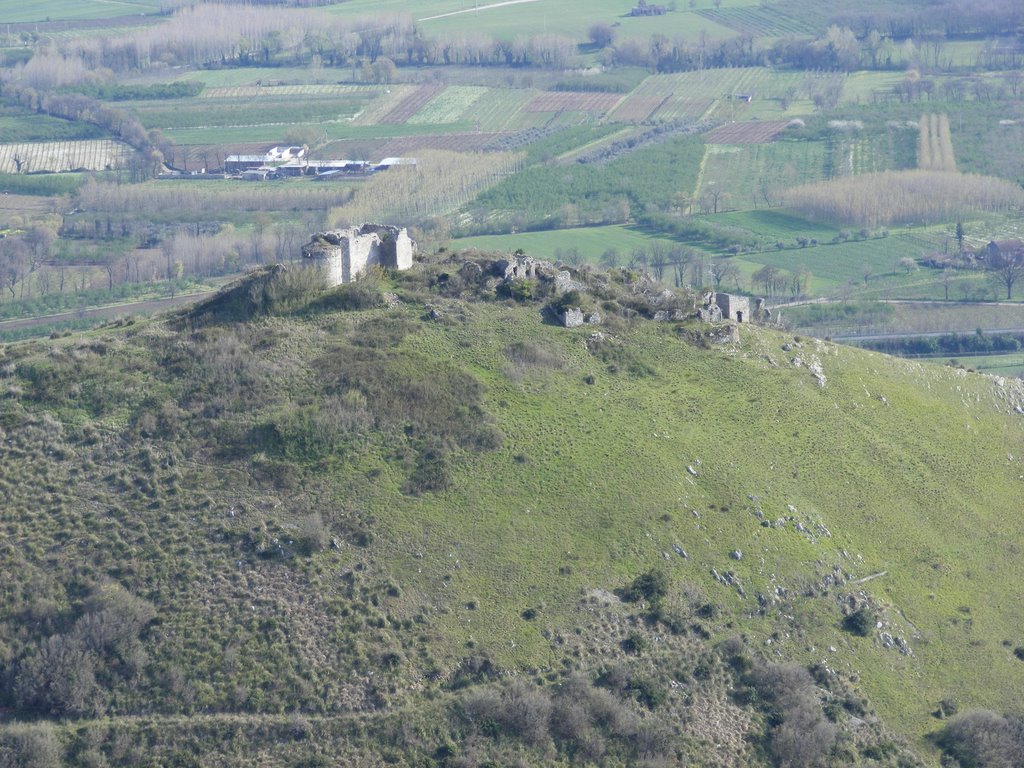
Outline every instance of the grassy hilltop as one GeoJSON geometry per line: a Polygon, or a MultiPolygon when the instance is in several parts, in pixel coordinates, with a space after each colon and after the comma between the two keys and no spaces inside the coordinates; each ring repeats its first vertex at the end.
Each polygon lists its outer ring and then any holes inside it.
{"type": "Polygon", "coordinates": [[[941,730],[935,711],[1020,710],[1022,700],[1020,537],[1011,518],[1024,474],[1021,383],[905,361],[747,325],[734,336],[696,323],[646,320],[658,306],[693,306],[685,294],[658,298],[626,271],[576,273],[605,325],[566,329],[543,321],[544,281],[496,297],[485,258],[481,271],[462,266],[465,256],[324,293],[311,290],[302,272],[268,271],[185,315],[2,349],[0,420],[5,502],[0,551],[0,705],[33,724],[0,726],[0,754],[36,751],[55,765],[328,765],[340,760],[426,765],[627,763],[721,765],[775,765],[794,749],[811,750],[797,765],[916,765],[936,759],[925,736],[941,730]]]}

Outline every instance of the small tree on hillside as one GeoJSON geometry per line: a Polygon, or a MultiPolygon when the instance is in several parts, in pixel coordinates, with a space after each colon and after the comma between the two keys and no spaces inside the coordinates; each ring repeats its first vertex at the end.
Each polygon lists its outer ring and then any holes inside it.
{"type": "Polygon", "coordinates": [[[1006,299],[1011,301],[1014,286],[1024,275],[1024,247],[1001,249],[997,246],[989,249],[986,266],[992,277],[997,283],[1006,288],[1006,299]]]}
{"type": "Polygon", "coordinates": [[[606,23],[599,22],[592,25],[588,31],[588,36],[592,44],[599,48],[606,48],[613,42],[615,33],[612,27],[606,23]]]}

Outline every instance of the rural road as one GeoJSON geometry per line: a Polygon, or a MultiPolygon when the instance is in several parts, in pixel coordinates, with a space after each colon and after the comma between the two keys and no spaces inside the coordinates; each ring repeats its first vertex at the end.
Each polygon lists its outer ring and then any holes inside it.
{"type": "Polygon", "coordinates": [[[211,294],[208,292],[203,292],[158,299],[86,309],[82,309],[58,314],[9,320],[0,322],[0,332],[23,329],[43,325],[48,325],[64,321],[85,318],[92,318],[100,320],[137,315],[146,315],[195,302],[211,294]]]}
{"type": "Polygon", "coordinates": [[[494,8],[533,2],[537,2],[539,0],[505,0],[502,2],[498,2],[450,12],[423,18],[416,20],[420,22],[433,20],[461,14],[494,8]]]}

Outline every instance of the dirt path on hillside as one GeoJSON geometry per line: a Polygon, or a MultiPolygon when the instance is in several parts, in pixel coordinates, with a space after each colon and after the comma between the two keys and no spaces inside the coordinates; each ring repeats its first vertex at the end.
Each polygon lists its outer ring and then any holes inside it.
{"type": "Polygon", "coordinates": [[[502,2],[498,2],[457,11],[449,12],[419,19],[416,21],[428,21],[472,12],[500,7],[528,3],[537,2],[540,0],[505,0],[502,2]]]}

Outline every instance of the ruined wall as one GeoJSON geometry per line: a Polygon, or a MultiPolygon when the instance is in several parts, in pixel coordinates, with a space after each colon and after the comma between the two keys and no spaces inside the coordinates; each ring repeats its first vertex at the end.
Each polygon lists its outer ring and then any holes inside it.
{"type": "Polygon", "coordinates": [[[408,269],[412,266],[415,243],[409,236],[406,229],[390,225],[364,224],[358,227],[352,227],[315,234],[309,243],[301,248],[304,262],[323,271],[327,284],[331,286],[351,282],[369,266],[376,265],[398,270],[408,269]]]}
{"type": "Polygon", "coordinates": [[[716,303],[721,310],[723,319],[733,320],[737,322],[749,322],[753,319],[751,314],[749,300],[747,297],[739,296],[723,293],[716,293],[714,297],[716,303]]]}

